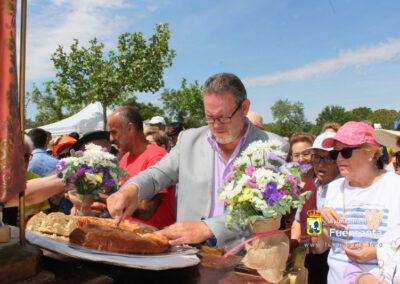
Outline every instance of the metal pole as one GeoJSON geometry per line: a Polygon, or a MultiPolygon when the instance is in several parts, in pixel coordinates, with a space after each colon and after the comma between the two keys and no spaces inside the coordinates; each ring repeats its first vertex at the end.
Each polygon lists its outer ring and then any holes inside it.
{"type": "MultiPolygon", "coordinates": [[[[27,8],[27,0],[21,0],[21,19],[20,42],[20,57],[19,80],[19,97],[20,115],[22,136],[22,140],[24,143],[24,133],[25,127],[24,123],[25,113],[25,74],[26,52],[26,30],[27,8]]],[[[19,220],[20,242],[21,246],[25,246],[26,242],[25,233],[25,198],[24,191],[19,193],[19,220]]]]}

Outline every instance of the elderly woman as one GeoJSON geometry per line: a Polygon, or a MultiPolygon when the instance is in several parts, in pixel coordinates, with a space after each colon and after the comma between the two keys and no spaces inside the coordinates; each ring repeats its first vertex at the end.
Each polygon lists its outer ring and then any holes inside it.
{"type": "Polygon", "coordinates": [[[340,172],[343,178],[338,179],[328,185],[327,195],[324,207],[320,210],[325,227],[322,235],[318,236],[316,248],[320,253],[331,245],[328,261],[329,268],[328,283],[353,283],[360,274],[368,271],[378,266],[376,248],[377,240],[384,235],[389,227],[396,223],[400,215],[400,191],[398,187],[400,183],[400,177],[393,173],[380,170],[376,167],[377,160],[381,154],[380,147],[373,137],[373,128],[366,123],[350,121],[343,125],[333,138],[323,140],[323,147],[335,147],[330,153],[332,158],[336,160],[340,172]]]}
{"type": "MultiPolygon", "coordinates": [[[[311,164],[311,152],[310,148],[311,148],[315,138],[313,134],[307,133],[298,133],[300,134],[295,134],[290,138],[289,143],[289,150],[288,161],[296,162],[303,165],[306,164],[311,164]]],[[[314,173],[312,169],[301,176],[300,186],[302,189],[308,179],[312,179],[314,177],[314,173]]]]}

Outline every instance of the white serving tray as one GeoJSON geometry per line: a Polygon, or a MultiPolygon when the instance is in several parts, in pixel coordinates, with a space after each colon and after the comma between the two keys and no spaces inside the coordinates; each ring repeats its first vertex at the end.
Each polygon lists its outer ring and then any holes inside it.
{"type": "Polygon", "coordinates": [[[188,267],[197,265],[201,260],[195,255],[197,249],[187,246],[176,247],[166,254],[149,255],[137,254],[124,254],[104,252],[78,247],[71,246],[67,243],[51,239],[44,236],[38,235],[30,231],[26,231],[26,239],[32,244],[47,250],[74,258],[125,267],[152,270],[163,270],[188,267]]]}

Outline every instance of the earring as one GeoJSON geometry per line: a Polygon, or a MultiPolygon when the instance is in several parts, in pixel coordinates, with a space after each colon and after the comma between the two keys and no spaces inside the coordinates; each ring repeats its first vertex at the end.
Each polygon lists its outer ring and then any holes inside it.
{"type": "Polygon", "coordinates": [[[371,156],[369,159],[370,163],[373,159],[371,156]]]}

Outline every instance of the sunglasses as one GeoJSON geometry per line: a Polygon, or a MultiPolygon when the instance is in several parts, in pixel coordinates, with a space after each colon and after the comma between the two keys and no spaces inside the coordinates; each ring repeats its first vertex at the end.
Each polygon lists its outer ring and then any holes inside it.
{"type": "Polygon", "coordinates": [[[341,154],[344,159],[348,159],[352,157],[353,150],[359,149],[361,147],[347,147],[349,148],[344,148],[340,150],[333,150],[329,152],[330,157],[334,160],[337,160],[339,153],[341,154]]]}

